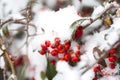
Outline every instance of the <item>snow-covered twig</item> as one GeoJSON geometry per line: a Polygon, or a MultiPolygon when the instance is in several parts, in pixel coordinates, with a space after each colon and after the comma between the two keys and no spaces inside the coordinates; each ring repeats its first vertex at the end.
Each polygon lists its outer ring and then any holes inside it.
{"type": "MultiPolygon", "coordinates": [[[[11,69],[12,75],[13,73],[16,77],[16,75],[15,69],[13,63],[10,58],[7,51],[4,47],[1,47],[5,44],[1,43],[0,46],[0,48],[3,52],[4,53],[0,56],[3,56],[5,60],[6,61],[7,61],[11,69]]],[[[1,38],[0,40],[3,42],[1,38]]]]}
{"type": "Polygon", "coordinates": [[[114,43],[108,51],[103,51],[102,50],[102,54],[99,59],[95,60],[97,61],[95,62],[89,67],[84,70],[81,74],[82,75],[84,75],[86,72],[92,68],[103,59],[106,58],[107,54],[108,56],[108,52],[111,48],[115,47],[120,41],[120,39],[114,43]]]}
{"type": "MultiPolygon", "coordinates": [[[[2,21],[0,26],[2,27],[7,24],[10,23],[23,24],[23,25],[27,24],[23,21],[21,21],[27,19],[25,18],[21,19],[17,19],[15,20],[11,18],[7,20],[3,22],[2,21]]],[[[35,25],[30,23],[27,25],[34,27],[35,29],[36,30],[37,30],[35,25]]]]}
{"type": "Polygon", "coordinates": [[[94,18],[95,19],[90,18],[90,22],[84,25],[83,24],[84,29],[90,25],[97,20],[102,16],[104,15],[102,14],[104,14],[109,10],[114,7],[115,7],[114,4],[115,3],[111,3],[110,5],[103,10],[104,11],[100,13],[98,17],[94,18]]]}

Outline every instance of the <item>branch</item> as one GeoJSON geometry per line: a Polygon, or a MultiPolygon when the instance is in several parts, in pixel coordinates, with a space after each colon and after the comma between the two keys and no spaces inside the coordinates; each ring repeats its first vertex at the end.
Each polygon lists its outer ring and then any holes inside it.
{"type": "Polygon", "coordinates": [[[88,27],[90,25],[97,20],[104,14],[109,10],[114,7],[115,7],[113,3],[111,3],[107,8],[103,10],[104,11],[100,13],[102,14],[98,14],[100,15],[94,19],[91,18],[89,23],[88,23],[84,25],[83,24],[84,29],[88,27]]]}
{"type": "MultiPolygon", "coordinates": [[[[25,25],[27,23],[21,20],[25,20],[26,18],[21,19],[17,19],[15,20],[11,18],[9,19],[4,22],[2,22],[0,26],[2,27],[6,24],[11,23],[21,24],[25,25]]],[[[34,27],[37,32],[37,27],[33,24],[29,23],[28,25],[34,27]]]]}
{"type": "Polygon", "coordinates": [[[6,62],[7,60],[11,69],[13,75],[14,74],[15,76],[16,72],[15,74],[15,69],[13,63],[10,58],[8,54],[6,48],[5,50],[3,49],[2,48],[1,46],[0,48],[3,52],[3,54],[1,56],[5,57],[3,58],[6,59],[6,62]]]}
{"type": "Polygon", "coordinates": [[[108,53],[109,50],[117,45],[118,45],[118,44],[120,41],[120,39],[114,43],[108,51],[103,51],[103,52],[100,58],[95,61],[97,62],[94,63],[80,74],[83,75],[89,70],[95,66],[95,64],[96,64],[102,60],[103,59],[107,57],[105,56],[107,56],[109,52],[108,53]]]}
{"type": "MultiPolygon", "coordinates": [[[[87,27],[97,20],[102,16],[109,10],[114,7],[115,7],[114,3],[111,3],[108,7],[103,10],[104,11],[100,13],[99,16],[93,19],[92,18],[88,19],[91,21],[83,25],[83,29],[87,28],[87,27]]],[[[80,19],[79,21],[78,19],[77,22],[82,20],[80,19]]],[[[72,23],[76,23],[75,22],[77,21],[74,22],[72,23]]],[[[86,20],[88,20],[87,18],[86,20]]],[[[81,23],[80,24],[81,26],[81,23]]]]}

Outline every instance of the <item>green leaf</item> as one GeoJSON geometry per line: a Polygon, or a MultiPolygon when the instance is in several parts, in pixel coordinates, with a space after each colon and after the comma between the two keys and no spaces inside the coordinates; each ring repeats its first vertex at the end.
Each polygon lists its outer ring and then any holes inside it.
{"type": "Polygon", "coordinates": [[[117,12],[116,12],[118,17],[120,17],[120,10],[118,8],[117,12]]]}
{"type": "Polygon", "coordinates": [[[40,77],[41,75],[42,80],[45,80],[46,76],[46,73],[42,71],[40,77]]]}
{"type": "Polygon", "coordinates": [[[5,27],[3,27],[2,31],[4,35],[6,38],[10,38],[10,36],[9,31],[7,26],[5,27]]]}
{"type": "Polygon", "coordinates": [[[46,75],[48,79],[48,80],[52,80],[53,78],[56,74],[57,73],[54,65],[50,64],[50,62],[48,58],[47,61],[47,68],[46,75]]]}
{"type": "Polygon", "coordinates": [[[72,28],[81,20],[76,20],[78,21],[73,22],[70,27],[71,28],[72,28]]]}
{"type": "Polygon", "coordinates": [[[74,34],[75,36],[76,29],[74,29],[71,36],[71,39],[73,39],[74,34]]]}
{"type": "Polygon", "coordinates": [[[120,47],[117,47],[117,54],[120,54],[120,47]]]}
{"type": "Polygon", "coordinates": [[[85,20],[87,19],[80,19],[78,20],[77,20],[71,24],[70,28],[72,28],[76,29],[77,26],[76,26],[80,21],[81,23],[85,20]]]}
{"type": "Polygon", "coordinates": [[[22,66],[24,65],[22,65],[17,68],[18,72],[17,77],[18,75],[18,80],[23,80],[25,75],[25,71],[27,67],[27,65],[22,66]]]}
{"type": "Polygon", "coordinates": [[[102,16],[97,17],[100,19],[102,19],[102,16]]]}
{"type": "Polygon", "coordinates": [[[117,61],[117,62],[120,67],[120,61],[117,61]]]}

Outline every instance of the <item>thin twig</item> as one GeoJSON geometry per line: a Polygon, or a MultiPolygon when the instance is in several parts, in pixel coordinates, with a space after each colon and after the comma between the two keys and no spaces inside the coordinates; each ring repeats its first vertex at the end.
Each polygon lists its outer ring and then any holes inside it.
{"type": "Polygon", "coordinates": [[[103,59],[106,58],[107,54],[108,56],[108,52],[111,48],[115,47],[120,41],[120,39],[114,43],[108,51],[105,51],[104,51],[99,59],[97,59],[95,63],[94,63],[80,74],[83,75],[89,70],[95,66],[93,65],[95,65],[103,59]]]}
{"type": "MultiPolygon", "coordinates": [[[[11,17],[10,19],[9,19],[4,22],[2,22],[0,26],[2,27],[3,26],[6,24],[10,23],[23,24],[24,24],[25,26],[26,22],[21,20],[25,19],[27,18],[13,20],[11,17]]],[[[34,27],[35,29],[36,31],[37,29],[37,27],[33,24],[29,23],[28,25],[34,27]]]]}
{"type": "Polygon", "coordinates": [[[113,7],[114,7],[113,3],[111,3],[106,9],[105,8],[103,12],[100,13],[102,14],[98,14],[100,15],[94,19],[91,18],[91,21],[88,23],[84,25],[84,29],[90,25],[97,20],[104,14],[113,7]]]}
{"type": "Polygon", "coordinates": [[[8,54],[6,48],[4,51],[0,46],[0,48],[3,52],[3,55],[1,56],[5,57],[3,58],[7,60],[5,61],[8,61],[10,67],[12,72],[12,74],[16,75],[15,70],[13,63],[10,58],[8,54]]]}
{"type": "Polygon", "coordinates": [[[28,30],[29,28],[28,29],[29,25],[30,19],[32,15],[32,10],[31,10],[33,5],[33,1],[35,0],[31,0],[28,4],[26,10],[26,30],[27,28],[26,33],[26,53],[28,53],[28,44],[29,32],[28,30]]]}

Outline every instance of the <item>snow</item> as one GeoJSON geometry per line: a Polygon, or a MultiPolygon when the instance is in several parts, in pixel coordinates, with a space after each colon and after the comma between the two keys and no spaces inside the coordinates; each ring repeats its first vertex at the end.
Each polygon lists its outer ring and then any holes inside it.
{"type": "MultiPolygon", "coordinates": [[[[53,42],[53,41],[55,37],[59,37],[61,40],[70,39],[71,34],[70,27],[71,23],[75,22],[74,21],[79,19],[79,16],[78,16],[76,11],[73,6],[68,6],[67,8],[61,9],[57,12],[51,11],[49,10],[41,12],[36,14],[35,19],[33,21],[37,27],[38,28],[37,31],[38,31],[37,34],[43,33],[42,32],[41,28],[44,28],[45,32],[46,33],[42,34],[39,36],[34,37],[34,38],[30,43],[29,47],[29,51],[28,55],[30,59],[31,65],[35,65],[36,67],[36,74],[35,76],[36,80],[41,80],[39,76],[39,74],[41,71],[45,71],[46,61],[45,63],[46,59],[45,61],[45,56],[38,55],[40,54],[37,51],[40,50],[40,46],[45,40],[49,40],[53,42]],[[33,50],[36,50],[36,52],[33,53],[33,50]],[[41,64],[41,69],[40,67],[41,64]]],[[[68,72],[64,75],[67,75],[69,77],[67,74],[68,74],[68,72]]],[[[73,74],[71,70],[71,75],[73,74]]],[[[70,79],[72,80],[74,78],[70,79]]],[[[65,70],[68,71],[70,70],[65,70]]]]}
{"type": "Polygon", "coordinates": [[[0,60],[0,66],[3,70],[5,66],[5,62],[3,57],[1,57],[0,60]]]}
{"type": "Polygon", "coordinates": [[[39,14],[39,11],[36,15],[34,20],[33,21],[38,28],[37,29],[37,34],[40,34],[42,35],[38,36],[36,36],[34,40],[34,41],[31,42],[31,44],[34,45],[33,47],[35,47],[35,49],[39,47],[41,43],[42,44],[45,40],[48,40],[53,41],[55,37],[58,37],[62,39],[60,40],[63,40],[70,39],[71,35],[71,32],[70,27],[71,23],[75,22],[74,21],[79,19],[80,18],[77,14],[77,13],[74,8],[73,6],[68,6],[67,8],[61,9],[57,12],[51,11],[50,10],[41,12],[39,14]],[[45,33],[43,34],[40,33],[43,33],[44,32],[40,29],[43,28],[45,31],[45,33]],[[35,45],[34,44],[34,42],[37,42],[37,44],[35,45]],[[33,44],[32,43],[33,42],[33,44]]]}
{"type": "Polygon", "coordinates": [[[72,0],[73,5],[74,5],[77,10],[81,10],[83,6],[96,7],[100,5],[101,4],[97,1],[95,0],[82,0],[81,2],[78,0],[72,0]]]}
{"type": "Polygon", "coordinates": [[[16,76],[13,74],[12,73],[8,79],[9,80],[13,79],[11,80],[17,80],[16,76]]]}
{"type": "MultiPolygon", "coordinates": [[[[65,78],[60,78],[59,80],[69,80],[67,79],[72,80],[80,80],[79,74],[80,75],[78,71],[73,68],[67,63],[64,61],[61,61],[57,62],[57,68],[56,69],[58,73],[57,72],[57,76],[54,77],[57,77],[58,75],[58,79],[61,74],[62,76],[61,77],[63,76],[65,78]],[[73,77],[70,77],[71,76],[73,77]]],[[[55,80],[57,80],[57,78],[52,79],[55,80]]]]}
{"type": "Polygon", "coordinates": [[[10,1],[6,0],[0,0],[0,10],[1,14],[0,12],[0,18],[4,18],[8,16],[10,12],[11,14],[16,13],[18,14],[19,11],[24,8],[26,4],[28,1],[29,0],[14,0],[10,1]],[[20,5],[19,6],[19,4],[20,4],[20,5]]]}
{"type": "MultiPolygon", "coordinates": [[[[118,30],[120,29],[118,28],[120,24],[118,23],[119,21],[118,17],[117,19],[113,19],[113,23],[109,29],[106,29],[98,33],[99,32],[95,32],[88,40],[87,39],[84,46],[83,47],[84,51],[86,54],[82,56],[81,57],[82,61],[80,62],[85,61],[89,64],[86,65],[89,65],[94,64],[96,60],[94,59],[93,52],[93,48],[95,47],[99,47],[99,49],[104,50],[102,49],[109,50],[111,45],[113,45],[117,40],[118,42],[119,37],[120,38],[118,30]],[[107,34],[109,35],[105,38],[107,38],[105,41],[104,37],[106,33],[107,34]]],[[[93,72],[91,71],[89,71],[82,76],[83,78],[83,80],[91,80],[93,78],[93,74],[91,75],[89,75],[93,72]]],[[[108,80],[115,80],[120,78],[118,77],[108,77],[107,76],[108,80]]],[[[69,80],[75,80],[70,77],[69,79],[67,76],[67,74],[65,78],[67,80],[71,79],[69,80]]],[[[59,73],[60,72],[62,72],[58,70],[58,75],[59,73]]],[[[65,67],[67,67],[65,63],[64,66],[65,67]]],[[[60,68],[59,69],[63,68],[63,66],[60,68]]],[[[65,71],[64,71],[65,74],[67,72],[65,71]]],[[[105,80],[103,79],[105,78],[101,79],[101,80],[105,80]]],[[[73,73],[75,72],[73,71],[72,71],[73,73]]],[[[61,66],[56,66],[59,67],[61,66]]],[[[70,73],[69,70],[68,72],[70,73]]],[[[101,9],[103,9],[102,7],[101,9]]],[[[68,68],[70,68],[69,66],[68,68]]],[[[63,75],[63,71],[62,73],[63,75]]]]}
{"type": "MultiPolygon", "coordinates": [[[[45,9],[44,11],[39,11],[40,8],[44,6],[40,4],[41,5],[38,4],[34,6],[33,10],[35,13],[35,18],[31,22],[35,24],[37,27],[37,31],[36,33],[41,35],[36,36],[32,39],[28,42],[30,42],[28,50],[28,54],[25,53],[25,47],[21,50],[22,54],[27,55],[28,55],[30,62],[30,64],[27,70],[26,69],[26,76],[30,77],[33,76],[34,76],[36,80],[41,80],[40,76],[40,72],[43,71],[45,72],[47,64],[46,58],[38,53],[38,50],[40,50],[40,45],[46,40],[50,40],[52,43],[55,37],[59,37],[62,41],[68,39],[72,38],[71,37],[72,32],[70,28],[71,23],[81,18],[81,17],[77,15],[77,11],[74,7],[79,8],[78,4],[81,4],[81,6],[85,5],[92,6],[96,6],[101,4],[94,2],[96,0],[82,0],[84,1],[81,3],[74,2],[79,0],[74,0],[73,3],[76,6],[67,6],[66,8],[60,9],[60,10],[56,12],[49,9],[45,9]],[[29,72],[29,68],[32,68],[30,67],[35,67],[35,71],[33,71],[29,72]],[[46,31],[44,33],[41,28],[42,28],[46,31]],[[86,1],[89,3],[87,3],[83,2],[86,1]],[[28,76],[27,74],[31,73],[28,76]]],[[[76,67],[74,67],[70,66],[67,62],[63,61],[58,61],[56,67],[57,73],[53,80],[92,80],[94,76],[94,73],[91,68],[89,71],[88,71],[83,75],[80,74],[85,70],[85,69],[81,67],[88,66],[89,66],[95,63],[96,60],[95,59],[93,55],[93,49],[94,47],[98,47],[101,50],[109,50],[111,45],[113,45],[120,37],[120,26],[119,28],[120,22],[120,18],[114,18],[113,21],[113,23],[110,28],[103,30],[102,30],[99,32],[94,32],[93,35],[88,35],[88,33],[96,28],[97,28],[102,24],[102,20],[98,20],[96,21],[87,28],[85,30],[83,38],[82,36],[82,40],[85,44],[82,46],[81,51],[85,54],[81,56],[81,62],[78,63],[76,67]],[[105,40],[105,36],[107,34],[106,38],[105,40]]],[[[15,3],[10,3],[6,9],[5,11],[6,15],[14,6],[16,8],[12,10],[13,14],[7,16],[6,18],[11,17],[15,19],[20,18],[22,18],[23,17],[19,14],[18,13],[26,4],[27,0],[24,2],[25,1],[19,0],[22,2],[18,2],[15,0],[15,3]],[[17,6],[18,4],[22,4],[21,6],[17,6]],[[25,3],[23,5],[22,1],[23,2],[25,3]],[[12,5],[15,4],[17,5],[12,5]]],[[[101,6],[97,6],[99,7],[95,8],[93,13],[91,17],[94,19],[95,18],[102,12],[105,8],[101,6]]],[[[119,80],[120,78],[119,76],[112,77],[105,76],[99,80],[119,80]]],[[[56,2],[53,1],[55,0],[49,0],[47,1],[50,2],[46,4],[50,7],[54,7],[50,3],[52,1],[55,6],[56,2]]],[[[1,63],[4,62],[2,56],[0,59],[0,67],[3,67],[5,63],[1,63]]],[[[25,40],[21,41],[15,41],[14,44],[21,43],[22,45],[25,40]]],[[[32,34],[36,32],[32,29],[34,28],[30,28],[30,34],[32,34]]],[[[85,24],[91,21],[87,20],[89,21],[86,21],[82,24],[85,24]]],[[[5,3],[3,2],[9,0],[4,0],[4,1],[0,3],[1,4],[5,3]]],[[[13,49],[17,48],[19,46],[14,46],[13,49]]],[[[0,17],[4,17],[1,13],[0,16],[0,17]]],[[[76,46],[77,44],[73,42],[76,46]]],[[[110,69],[107,68],[109,72],[110,69]]],[[[109,6],[109,5],[110,4],[106,5],[109,6]]],[[[74,46],[73,47],[75,50],[74,46]]]]}

